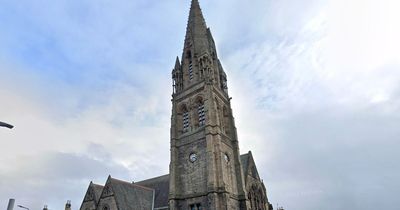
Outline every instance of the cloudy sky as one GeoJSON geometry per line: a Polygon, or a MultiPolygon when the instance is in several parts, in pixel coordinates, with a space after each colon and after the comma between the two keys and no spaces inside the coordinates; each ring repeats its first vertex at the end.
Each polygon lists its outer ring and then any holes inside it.
{"type": "MultiPolygon", "coordinates": [[[[400,3],[396,0],[253,0],[249,1],[229,0],[200,0],[201,5],[208,25],[212,30],[223,65],[228,75],[228,80],[242,153],[252,150],[271,202],[294,210],[398,209],[400,166],[400,23],[400,3]]],[[[78,0],[0,0],[0,120],[16,125],[13,130],[0,129],[0,208],[5,208],[9,198],[17,198],[17,203],[35,209],[41,209],[45,203],[52,209],[62,209],[66,200],[72,200],[73,209],[78,209],[89,182],[104,183],[109,174],[117,178],[136,181],[168,173],[171,84],[171,72],[176,56],[181,54],[190,0],[78,0]]]]}

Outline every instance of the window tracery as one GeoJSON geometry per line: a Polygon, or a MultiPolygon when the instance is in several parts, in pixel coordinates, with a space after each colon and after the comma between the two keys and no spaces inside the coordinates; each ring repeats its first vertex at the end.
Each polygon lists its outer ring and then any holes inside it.
{"type": "Polygon", "coordinates": [[[197,203],[199,204],[194,204],[190,205],[190,208],[188,209],[193,210],[202,210],[202,208],[201,204],[197,203]]]}
{"type": "Polygon", "coordinates": [[[198,109],[199,125],[200,126],[206,125],[205,124],[205,110],[203,102],[202,104],[199,104],[198,109]]]}
{"type": "Polygon", "coordinates": [[[189,80],[192,81],[193,79],[193,65],[191,60],[189,63],[189,80]]]}
{"type": "Polygon", "coordinates": [[[251,208],[253,210],[266,210],[266,200],[263,191],[258,186],[254,184],[250,189],[248,195],[248,199],[250,200],[251,208]]]}
{"type": "Polygon", "coordinates": [[[206,122],[205,105],[203,100],[201,96],[198,96],[196,100],[195,106],[196,104],[197,108],[197,113],[196,118],[199,127],[204,126],[206,122]]]}
{"type": "Polygon", "coordinates": [[[188,131],[190,124],[189,117],[189,113],[186,109],[186,111],[184,111],[182,115],[183,127],[183,131],[186,132],[188,131]]]}

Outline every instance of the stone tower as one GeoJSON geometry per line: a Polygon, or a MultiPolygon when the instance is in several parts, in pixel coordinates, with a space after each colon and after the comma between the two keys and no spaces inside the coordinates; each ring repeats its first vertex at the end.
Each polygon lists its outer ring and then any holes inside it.
{"type": "Polygon", "coordinates": [[[202,210],[249,209],[250,203],[247,197],[244,178],[241,166],[237,135],[227,87],[227,78],[217,54],[215,44],[209,28],[207,28],[198,0],[192,0],[181,61],[177,57],[175,66],[172,72],[173,84],[171,128],[171,152],[169,206],[171,210],[202,210]]]}

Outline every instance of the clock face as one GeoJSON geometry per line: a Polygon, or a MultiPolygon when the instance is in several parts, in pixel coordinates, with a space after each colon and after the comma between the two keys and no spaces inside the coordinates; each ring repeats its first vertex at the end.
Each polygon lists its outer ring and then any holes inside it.
{"type": "Polygon", "coordinates": [[[197,155],[195,153],[191,153],[193,154],[190,154],[189,159],[191,163],[192,161],[192,163],[196,161],[197,159],[197,155]]]}

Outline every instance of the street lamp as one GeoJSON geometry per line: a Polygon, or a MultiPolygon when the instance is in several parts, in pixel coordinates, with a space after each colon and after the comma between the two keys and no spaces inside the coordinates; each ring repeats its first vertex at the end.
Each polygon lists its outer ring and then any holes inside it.
{"type": "Polygon", "coordinates": [[[5,127],[11,129],[14,127],[14,126],[0,121],[0,127],[5,127]]]}
{"type": "Polygon", "coordinates": [[[30,209],[26,207],[21,205],[16,205],[20,208],[22,208],[28,210],[30,209]]]}

